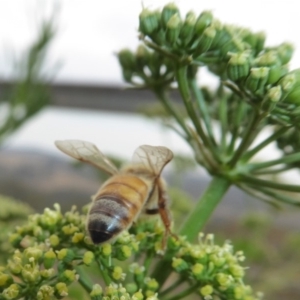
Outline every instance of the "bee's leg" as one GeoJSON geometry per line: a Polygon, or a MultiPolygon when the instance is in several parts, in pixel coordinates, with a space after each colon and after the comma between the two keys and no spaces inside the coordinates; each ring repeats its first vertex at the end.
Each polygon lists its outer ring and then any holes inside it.
{"type": "Polygon", "coordinates": [[[170,235],[177,239],[177,236],[171,231],[171,227],[172,221],[168,207],[168,201],[167,194],[164,187],[163,182],[159,181],[158,184],[158,210],[161,218],[165,227],[165,232],[163,240],[163,248],[165,248],[168,236],[170,235]]]}

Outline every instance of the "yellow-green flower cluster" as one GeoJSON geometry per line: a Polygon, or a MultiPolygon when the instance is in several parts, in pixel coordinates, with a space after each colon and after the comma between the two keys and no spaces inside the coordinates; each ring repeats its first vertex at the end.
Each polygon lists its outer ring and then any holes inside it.
{"type": "Polygon", "coordinates": [[[194,281],[195,286],[199,285],[198,292],[206,299],[215,299],[216,296],[222,294],[223,297],[227,299],[238,300],[256,300],[260,299],[259,295],[255,295],[249,286],[243,285],[243,278],[245,274],[245,268],[241,266],[241,262],[244,260],[244,256],[242,252],[234,252],[232,245],[228,242],[226,242],[221,246],[215,244],[213,235],[210,234],[205,236],[202,234],[199,235],[199,243],[195,245],[189,243],[181,239],[181,245],[177,253],[172,260],[172,266],[174,270],[182,276],[194,281]]]}
{"type": "Polygon", "coordinates": [[[11,236],[11,241],[16,249],[6,265],[0,269],[0,299],[17,299],[21,295],[28,293],[36,295],[38,300],[55,299],[60,299],[69,295],[73,285],[80,285],[90,293],[91,299],[133,299],[154,300],[159,298],[160,282],[149,273],[162,258],[167,262],[166,271],[175,272],[182,278],[189,278],[190,283],[194,282],[196,286],[195,290],[206,299],[218,294],[226,295],[227,299],[252,300],[257,300],[250,288],[243,284],[244,268],[239,264],[244,258],[242,253],[238,252],[234,253],[231,244],[225,243],[222,247],[214,244],[212,235],[201,236],[198,244],[194,245],[187,242],[184,237],[171,237],[164,246],[164,228],[160,222],[141,221],[131,229],[131,233],[124,231],[113,244],[107,243],[100,246],[92,245],[84,230],[85,218],[74,207],[64,215],[61,211],[59,205],[55,205],[55,209],[45,209],[44,213],[31,216],[26,224],[17,228],[11,236]],[[99,271],[99,277],[105,282],[106,286],[102,287],[97,282],[89,283],[83,270],[89,267],[99,271]]]}

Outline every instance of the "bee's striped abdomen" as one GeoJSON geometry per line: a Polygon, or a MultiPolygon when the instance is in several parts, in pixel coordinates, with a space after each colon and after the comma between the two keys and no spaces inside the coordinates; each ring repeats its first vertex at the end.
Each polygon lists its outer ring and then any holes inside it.
{"type": "Polygon", "coordinates": [[[95,200],[90,210],[88,224],[87,223],[88,230],[93,241],[96,244],[102,243],[108,241],[122,231],[130,226],[137,215],[140,211],[149,194],[149,187],[144,181],[137,177],[128,174],[124,175],[119,174],[114,176],[107,181],[99,191],[95,197],[95,200]]]}

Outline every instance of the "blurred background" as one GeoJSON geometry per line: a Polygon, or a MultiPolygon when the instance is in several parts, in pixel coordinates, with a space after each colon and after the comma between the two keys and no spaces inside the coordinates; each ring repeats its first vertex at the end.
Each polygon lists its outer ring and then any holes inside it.
{"type": "MultiPolygon", "coordinates": [[[[21,218],[28,214],[30,209],[40,211],[58,201],[65,210],[74,204],[81,206],[87,204],[103,179],[97,170],[74,163],[55,148],[53,141],[63,139],[79,139],[93,142],[105,153],[117,162],[130,159],[134,150],[141,144],[164,145],[173,150],[176,156],[175,162],[165,175],[170,186],[170,192],[178,219],[192,207],[192,202],[197,199],[209,181],[209,176],[194,165],[189,147],[175,134],[156,121],[139,112],[156,102],[151,92],[129,89],[124,85],[115,53],[124,47],[134,49],[138,46],[138,16],[143,7],[159,8],[170,1],[111,0],[107,1],[2,0],[0,6],[0,192],[3,196],[0,203],[14,203],[12,198],[26,202],[32,207],[22,211],[22,215],[18,206],[7,208],[10,213],[2,216],[3,220],[12,214],[21,218]],[[177,192],[182,187],[184,192],[177,192]]],[[[247,265],[252,264],[249,280],[259,289],[264,290],[271,299],[300,299],[300,279],[299,256],[294,249],[300,246],[299,229],[299,212],[288,210],[278,213],[232,188],[216,212],[206,230],[216,232],[220,240],[228,238],[245,251],[249,258],[247,265]]],[[[226,23],[238,24],[254,31],[265,31],[267,35],[267,45],[271,46],[286,41],[291,42],[296,48],[290,67],[295,68],[300,66],[299,1],[282,1],[254,0],[250,1],[218,0],[203,1],[177,0],[177,4],[183,15],[191,9],[198,13],[204,10],[212,10],[215,17],[226,23]]],[[[201,84],[215,86],[214,78],[204,73],[201,77],[201,84]]],[[[268,148],[264,155],[277,156],[275,148],[268,148]]]]}

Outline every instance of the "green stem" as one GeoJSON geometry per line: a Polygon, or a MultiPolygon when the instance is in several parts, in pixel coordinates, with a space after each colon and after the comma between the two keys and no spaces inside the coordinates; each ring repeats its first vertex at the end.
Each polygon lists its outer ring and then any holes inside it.
{"type": "Polygon", "coordinates": [[[195,95],[197,105],[204,122],[208,136],[213,144],[216,145],[215,138],[214,140],[214,135],[212,130],[211,121],[208,109],[203,96],[201,89],[198,88],[197,83],[195,77],[194,79],[190,81],[190,85],[194,95],[195,95]]]}
{"type": "Polygon", "coordinates": [[[174,61],[179,61],[179,57],[168,51],[163,48],[162,48],[156,44],[149,41],[145,39],[143,39],[144,44],[148,46],[150,48],[160,53],[174,61]]]}
{"type": "Polygon", "coordinates": [[[159,293],[159,297],[163,297],[164,296],[175,289],[176,288],[182,283],[184,282],[184,278],[183,277],[179,277],[178,280],[177,280],[173,283],[167,288],[161,292],[159,293]]]}
{"type": "Polygon", "coordinates": [[[247,183],[252,185],[257,186],[272,188],[274,189],[287,191],[292,192],[300,192],[300,186],[298,185],[281,184],[277,182],[272,182],[268,180],[259,179],[248,175],[241,175],[241,178],[244,183],[247,184],[247,183]]]}
{"type": "Polygon", "coordinates": [[[169,298],[166,299],[169,300],[175,300],[182,299],[187,296],[189,295],[198,289],[201,284],[202,283],[197,282],[196,284],[190,287],[183,291],[176,294],[177,295],[169,298]]]}
{"type": "Polygon", "coordinates": [[[154,255],[153,251],[148,252],[150,251],[148,251],[146,254],[146,255],[143,265],[145,268],[145,274],[148,274],[149,268],[153,259],[153,258],[155,254],[154,255]]]}
{"type": "Polygon", "coordinates": [[[260,191],[260,192],[273,198],[284,203],[286,203],[297,206],[300,206],[300,201],[291,197],[287,196],[288,195],[283,195],[277,192],[273,192],[270,190],[263,187],[258,187],[256,186],[251,188],[256,189],[260,191]]]}
{"type": "Polygon", "coordinates": [[[230,156],[234,152],[236,140],[237,140],[241,125],[242,122],[245,114],[246,108],[247,110],[247,105],[244,101],[240,101],[238,105],[238,107],[235,111],[235,113],[233,116],[233,124],[234,126],[232,132],[231,140],[228,147],[228,153],[230,156]]]}
{"type": "Polygon", "coordinates": [[[250,122],[245,130],[242,140],[239,146],[229,163],[230,166],[234,166],[238,161],[243,154],[245,150],[249,147],[249,145],[253,140],[257,133],[257,129],[256,131],[258,125],[261,120],[262,119],[257,111],[254,111],[251,122],[250,122]]]}
{"type": "Polygon", "coordinates": [[[191,140],[191,136],[189,131],[182,117],[180,116],[167,98],[166,94],[164,90],[159,90],[155,89],[154,92],[163,105],[170,115],[172,115],[186,134],[186,140],[191,140]]]}
{"type": "Polygon", "coordinates": [[[251,172],[256,170],[268,168],[279,164],[289,164],[293,163],[298,162],[300,161],[300,152],[284,156],[278,159],[272,160],[265,162],[262,163],[248,164],[247,169],[248,167],[251,172]]]}
{"type": "Polygon", "coordinates": [[[99,259],[96,259],[98,266],[99,266],[100,272],[102,276],[104,281],[107,286],[110,285],[111,281],[111,278],[109,276],[103,263],[101,260],[102,259],[97,258],[99,259]]]}
{"type": "Polygon", "coordinates": [[[252,197],[260,200],[272,206],[277,209],[278,209],[281,207],[273,200],[262,196],[261,193],[258,193],[257,189],[252,190],[248,185],[242,184],[236,184],[237,188],[238,187],[246,193],[252,197]]]}
{"type": "Polygon", "coordinates": [[[226,137],[228,128],[228,124],[227,111],[228,110],[227,103],[227,99],[224,95],[223,98],[221,100],[219,110],[219,115],[221,130],[221,144],[222,152],[224,153],[226,149],[226,137]]]}
{"type": "Polygon", "coordinates": [[[198,135],[199,135],[205,145],[209,150],[217,161],[219,161],[219,159],[214,146],[210,140],[209,140],[204,132],[194,107],[193,106],[188,84],[187,75],[187,66],[185,66],[179,65],[176,71],[176,78],[178,83],[178,87],[188,113],[194,125],[198,135]]]}
{"type": "Polygon", "coordinates": [[[89,293],[92,291],[92,285],[86,275],[81,268],[76,268],[76,272],[79,276],[79,277],[78,281],[85,290],[89,293]]]}
{"type": "Polygon", "coordinates": [[[187,219],[180,231],[180,235],[186,235],[188,240],[191,241],[195,239],[200,231],[204,228],[203,227],[227,191],[230,186],[231,182],[227,179],[223,177],[217,176],[213,178],[213,179],[201,198],[197,203],[195,207],[187,219]]]}
{"type": "Polygon", "coordinates": [[[274,141],[283,134],[291,127],[289,126],[285,127],[283,127],[278,130],[262,142],[252,149],[247,152],[243,155],[242,160],[246,162],[262,149],[274,141]]]}
{"type": "Polygon", "coordinates": [[[264,175],[269,174],[267,175],[282,173],[295,167],[292,165],[287,165],[286,166],[279,168],[273,169],[261,170],[252,172],[256,175],[264,175]]]}

